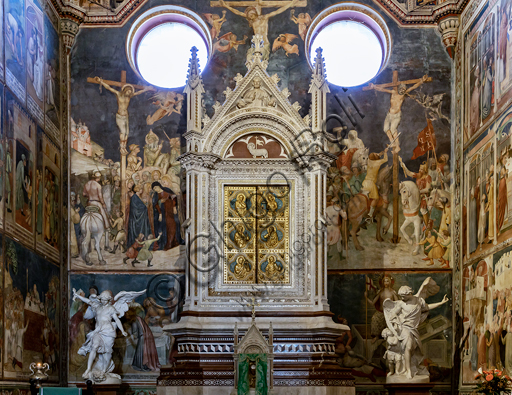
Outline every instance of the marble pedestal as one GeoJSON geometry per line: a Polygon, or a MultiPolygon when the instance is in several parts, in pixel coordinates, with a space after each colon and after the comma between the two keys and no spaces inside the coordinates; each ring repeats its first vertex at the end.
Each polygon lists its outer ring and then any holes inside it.
{"type": "Polygon", "coordinates": [[[418,384],[410,383],[387,383],[383,386],[387,390],[389,395],[429,395],[430,391],[434,386],[434,384],[428,383],[416,383],[418,384]]]}
{"type": "MultiPolygon", "coordinates": [[[[278,387],[269,392],[269,395],[355,395],[355,387],[278,387]]],[[[157,395],[232,395],[234,388],[225,386],[209,387],[189,386],[191,387],[157,387],[157,395]]],[[[255,393],[250,393],[251,395],[255,393]]]]}
{"type": "MultiPolygon", "coordinates": [[[[273,393],[277,395],[293,394],[298,395],[355,395],[354,379],[350,373],[350,369],[341,368],[336,361],[335,346],[336,340],[348,327],[333,322],[329,313],[321,313],[306,317],[256,317],[256,323],[264,336],[268,336],[268,329],[272,321],[274,342],[274,358],[273,393]]],[[[250,317],[211,317],[185,316],[177,323],[166,326],[164,330],[170,333],[175,339],[175,347],[172,353],[176,360],[175,365],[163,366],[157,383],[158,395],[229,395],[234,387],[234,340],[233,329],[237,323],[240,335],[244,334],[251,322],[250,317]]]]}

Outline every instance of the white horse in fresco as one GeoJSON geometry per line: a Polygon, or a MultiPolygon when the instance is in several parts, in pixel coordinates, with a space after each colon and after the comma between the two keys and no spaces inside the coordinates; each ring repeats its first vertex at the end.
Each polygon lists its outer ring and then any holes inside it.
{"type": "Polygon", "coordinates": [[[415,182],[409,181],[400,182],[399,191],[401,196],[402,208],[405,220],[400,229],[403,235],[410,245],[412,245],[413,241],[409,234],[405,231],[409,224],[414,224],[414,234],[413,234],[416,244],[413,255],[417,255],[420,250],[420,246],[418,243],[420,242],[421,224],[421,218],[419,215],[420,205],[421,201],[419,189],[415,182]]]}
{"type": "Polygon", "coordinates": [[[367,171],[367,166],[369,153],[369,149],[367,148],[363,148],[365,149],[358,149],[354,154],[352,158],[351,167],[351,168],[355,166],[359,167],[363,173],[367,171]]]}
{"type": "Polygon", "coordinates": [[[93,264],[90,260],[89,256],[91,240],[94,239],[95,248],[98,254],[99,261],[101,265],[105,265],[106,263],[101,253],[100,242],[105,230],[103,220],[98,208],[93,206],[86,207],[86,212],[83,216],[80,222],[80,227],[82,236],[81,245],[81,256],[85,263],[90,266],[93,264]]]}

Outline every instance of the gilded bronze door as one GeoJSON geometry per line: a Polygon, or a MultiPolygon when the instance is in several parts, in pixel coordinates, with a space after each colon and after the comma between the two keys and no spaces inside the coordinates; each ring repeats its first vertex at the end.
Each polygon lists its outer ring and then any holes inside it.
{"type": "Polygon", "coordinates": [[[289,283],[289,186],[282,186],[224,186],[224,252],[226,259],[224,267],[224,282],[231,284],[255,284],[272,283],[285,284],[289,283]]]}

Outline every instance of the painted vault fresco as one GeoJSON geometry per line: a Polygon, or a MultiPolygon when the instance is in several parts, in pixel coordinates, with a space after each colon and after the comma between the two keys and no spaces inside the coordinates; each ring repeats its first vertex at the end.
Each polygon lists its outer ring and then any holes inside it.
{"type": "MultiPolygon", "coordinates": [[[[110,290],[115,295],[121,291],[147,290],[145,294],[137,298],[130,304],[130,308],[121,319],[124,329],[128,333],[128,337],[118,336],[114,342],[113,359],[116,367],[113,373],[122,375],[124,382],[139,382],[143,381],[154,382],[159,374],[160,367],[170,362],[173,339],[168,333],[163,331],[163,325],[178,321],[179,313],[183,307],[184,285],[184,274],[156,274],[152,275],[116,274],[109,275],[103,274],[92,275],[84,274],[71,274],[70,279],[70,289],[76,289],[78,293],[87,298],[92,294],[98,295],[105,290],[110,290]]],[[[70,300],[70,356],[69,379],[73,382],[83,382],[82,376],[87,366],[87,356],[81,355],[80,348],[85,342],[87,334],[94,329],[94,320],[87,305],[79,300],[74,301],[70,300]]]]}

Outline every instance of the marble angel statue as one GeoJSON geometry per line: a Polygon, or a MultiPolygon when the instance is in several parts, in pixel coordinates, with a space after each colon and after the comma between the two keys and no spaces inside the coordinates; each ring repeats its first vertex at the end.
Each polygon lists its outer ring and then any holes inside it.
{"type": "Polygon", "coordinates": [[[124,337],[128,335],[124,330],[120,320],[129,308],[129,304],[137,297],[145,293],[146,290],[138,292],[131,292],[121,291],[114,297],[110,290],[105,290],[98,296],[93,294],[88,298],[83,297],[73,289],[73,301],[78,299],[89,305],[86,315],[88,319],[96,318],[96,325],[94,330],[87,334],[86,341],[78,351],[78,354],[85,356],[89,353],[87,368],[82,377],[101,384],[119,383],[121,379],[119,375],[112,373],[115,367],[112,358],[113,347],[116,336],[116,329],[120,330],[124,337]]]}
{"type": "MultiPolygon", "coordinates": [[[[446,294],[441,302],[429,304],[425,303],[425,299],[438,293],[440,288],[432,278],[428,277],[424,281],[416,295],[413,295],[412,289],[408,286],[403,286],[398,290],[398,294],[401,300],[395,301],[387,298],[383,303],[383,308],[387,326],[393,335],[398,339],[400,352],[402,357],[402,368],[404,374],[403,381],[410,381],[415,376],[419,376],[423,375],[423,378],[416,377],[416,380],[424,380],[428,381],[428,372],[422,364],[424,358],[422,351],[422,346],[418,329],[419,325],[425,321],[430,310],[440,306],[449,301],[446,294]]],[[[401,375],[402,372],[396,370],[396,375],[401,375]]],[[[397,381],[401,381],[402,379],[397,377],[397,381]]]]}

